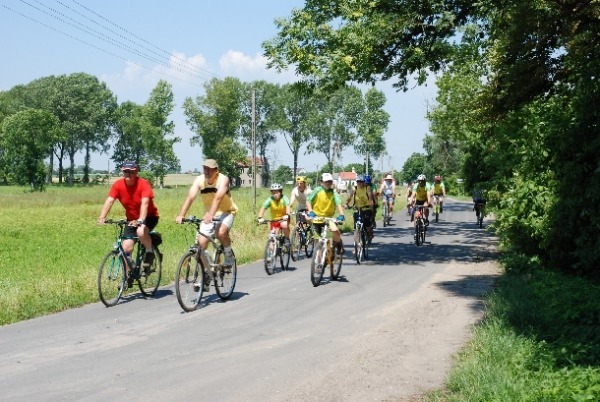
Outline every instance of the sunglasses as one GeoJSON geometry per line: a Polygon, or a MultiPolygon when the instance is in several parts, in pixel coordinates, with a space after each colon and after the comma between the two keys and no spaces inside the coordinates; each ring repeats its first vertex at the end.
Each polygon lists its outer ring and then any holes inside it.
{"type": "Polygon", "coordinates": [[[123,170],[123,173],[126,174],[131,174],[137,171],[135,170],[131,170],[127,169],[129,170],[123,170]]]}

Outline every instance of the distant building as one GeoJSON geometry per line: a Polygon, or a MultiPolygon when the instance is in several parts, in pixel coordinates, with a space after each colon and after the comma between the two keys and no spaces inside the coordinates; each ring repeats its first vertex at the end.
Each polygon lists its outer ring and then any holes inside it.
{"type": "MultiPolygon", "coordinates": [[[[233,185],[239,187],[252,187],[253,184],[252,181],[253,180],[251,172],[252,168],[252,158],[248,157],[246,161],[237,165],[243,169],[239,177],[233,179],[233,185]]],[[[256,183],[257,187],[262,187],[263,183],[261,174],[264,162],[262,157],[256,157],[256,183]]]]}
{"type": "Polygon", "coordinates": [[[353,168],[351,172],[345,172],[333,173],[334,183],[335,187],[339,193],[346,193],[351,185],[355,185],[357,174],[353,168]]]}

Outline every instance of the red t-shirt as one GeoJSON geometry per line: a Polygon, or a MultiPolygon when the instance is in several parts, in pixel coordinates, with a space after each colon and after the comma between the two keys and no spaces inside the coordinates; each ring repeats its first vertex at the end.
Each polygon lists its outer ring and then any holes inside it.
{"type": "Polygon", "coordinates": [[[131,186],[127,186],[124,178],[116,181],[112,186],[109,192],[109,197],[116,199],[118,199],[125,209],[126,213],[126,217],[128,221],[137,220],[140,216],[141,199],[147,197],[150,199],[147,215],[148,217],[159,216],[158,211],[153,202],[153,198],[154,196],[151,184],[146,179],[138,178],[135,184],[131,186]]]}

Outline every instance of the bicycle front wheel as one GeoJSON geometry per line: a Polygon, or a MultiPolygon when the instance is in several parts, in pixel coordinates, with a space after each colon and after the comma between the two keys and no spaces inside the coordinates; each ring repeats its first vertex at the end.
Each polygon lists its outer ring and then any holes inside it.
{"type": "Polygon", "coordinates": [[[121,257],[117,251],[110,251],[105,256],[99,268],[97,285],[100,299],[105,305],[106,307],[110,307],[116,305],[121,297],[125,287],[126,279],[125,261],[122,256],[121,257]]]}
{"type": "Polygon", "coordinates": [[[275,269],[276,261],[277,240],[273,237],[269,237],[266,243],[264,253],[264,264],[265,270],[268,275],[272,275],[275,269]]]}
{"type": "Polygon", "coordinates": [[[362,251],[363,253],[360,237],[360,228],[357,226],[354,233],[354,252],[357,264],[361,264],[362,256],[362,251]]]}
{"type": "Polygon", "coordinates": [[[162,275],[162,255],[156,246],[154,249],[154,256],[152,264],[149,268],[145,269],[142,266],[142,275],[138,281],[139,286],[141,291],[144,296],[149,297],[153,296],[156,292],[160,284],[161,279],[162,275]]]}
{"type": "Polygon", "coordinates": [[[280,255],[281,269],[283,270],[287,270],[289,266],[290,256],[291,253],[290,246],[283,244],[285,245],[281,246],[280,255]]]}
{"type": "Polygon", "coordinates": [[[383,216],[383,225],[385,228],[388,224],[388,220],[389,208],[387,201],[384,205],[383,216]]]}
{"type": "Polygon", "coordinates": [[[319,286],[322,279],[325,266],[326,252],[327,252],[325,246],[323,242],[319,241],[317,245],[315,250],[314,257],[311,263],[311,281],[314,287],[319,286]]]}
{"type": "Polygon", "coordinates": [[[331,279],[333,280],[337,280],[339,276],[341,269],[342,262],[343,256],[338,250],[337,251],[335,245],[332,249],[332,251],[333,255],[331,260],[330,267],[331,279]]]}
{"type": "Polygon", "coordinates": [[[237,262],[232,249],[233,259],[233,264],[230,266],[223,266],[224,258],[224,253],[219,249],[215,255],[215,263],[217,268],[214,274],[214,283],[217,294],[221,300],[226,300],[230,298],[233,293],[235,287],[237,276],[237,262]]]}
{"type": "Polygon", "coordinates": [[[184,311],[189,312],[196,310],[199,307],[204,288],[204,277],[201,264],[196,258],[197,252],[191,249],[182,256],[177,266],[175,277],[175,289],[178,302],[184,311]]]}
{"type": "Polygon", "coordinates": [[[421,244],[424,244],[425,242],[426,232],[426,228],[423,222],[421,222],[420,229],[421,240],[421,244]]]}
{"type": "Polygon", "coordinates": [[[421,232],[423,229],[423,223],[421,219],[420,220],[419,218],[415,224],[415,238],[416,244],[417,246],[421,245],[421,232]]]}
{"type": "Polygon", "coordinates": [[[361,233],[361,237],[362,253],[362,257],[364,257],[364,261],[368,259],[368,246],[369,242],[368,241],[368,237],[366,231],[363,226],[361,233]]]}

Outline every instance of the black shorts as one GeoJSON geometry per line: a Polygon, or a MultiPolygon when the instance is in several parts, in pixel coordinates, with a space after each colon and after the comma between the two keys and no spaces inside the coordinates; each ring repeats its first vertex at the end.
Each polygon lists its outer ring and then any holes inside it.
{"type": "MultiPolygon", "coordinates": [[[[369,207],[368,208],[362,209],[361,209],[360,213],[362,216],[362,221],[364,226],[367,227],[371,227],[372,225],[373,210],[369,207]]],[[[360,212],[355,210],[353,215],[354,219],[354,228],[356,228],[356,223],[358,219],[359,213],[360,212]]]]}
{"type": "MultiPolygon", "coordinates": [[[[159,220],[159,216],[151,216],[153,217],[148,217],[146,218],[144,223],[149,229],[151,232],[157,225],[159,220]]],[[[137,226],[127,226],[125,227],[124,236],[127,238],[133,238],[137,237],[137,226]]]]}

